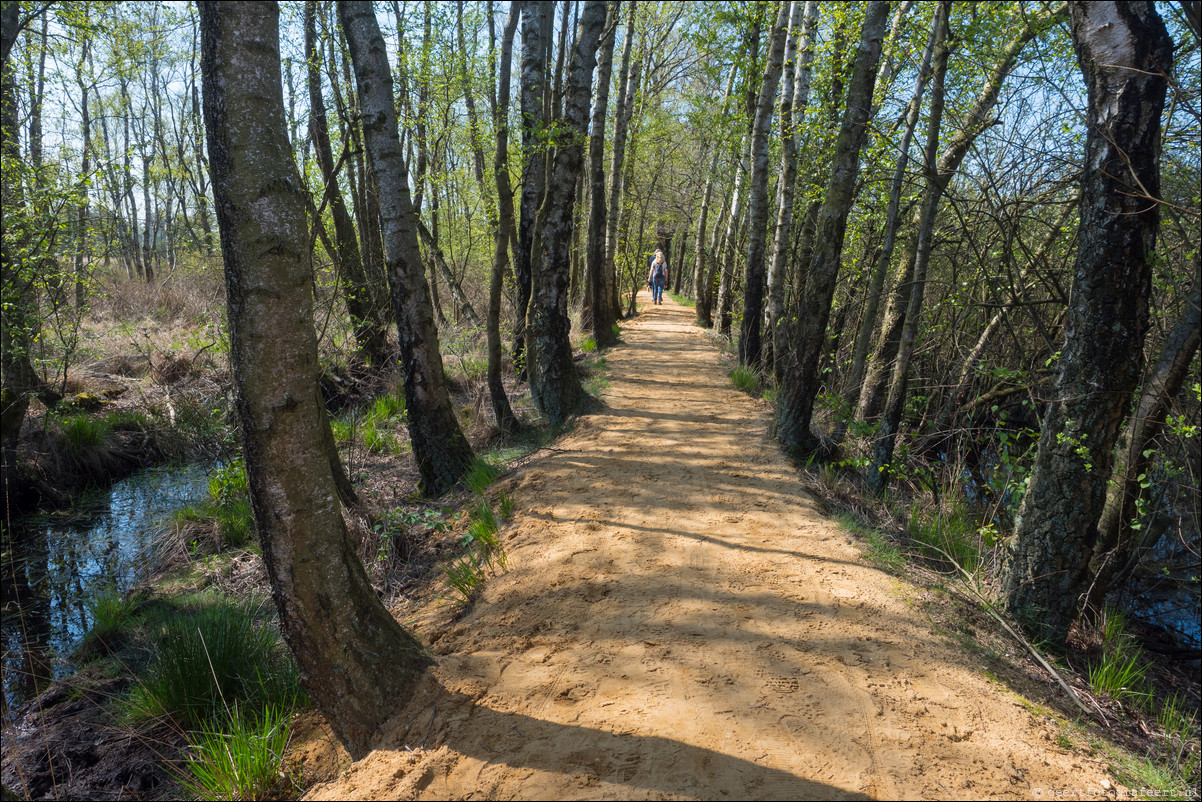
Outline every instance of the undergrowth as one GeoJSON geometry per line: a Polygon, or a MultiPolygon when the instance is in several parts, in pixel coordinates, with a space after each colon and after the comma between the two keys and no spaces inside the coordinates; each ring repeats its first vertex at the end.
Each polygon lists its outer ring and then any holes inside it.
{"type": "MultiPolygon", "coordinates": [[[[1108,699],[1127,721],[1138,720],[1149,738],[1142,752],[1102,739],[1095,730],[1060,719],[1066,749],[1078,740],[1105,754],[1116,779],[1129,786],[1148,790],[1158,798],[1175,799],[1197,798],[1194,791],[1202,780],[1198,718],[1183,695],[1159,693],[1152,679],[1152,662],[1131,632],[1129,622],[1121,612],[1107,608],[1093,629],[1081,629],[1081,636],[1098,644],[1081,672],[1091,692],[1101,699],[1108,699]]],[[[982,515],[962,497],[948,494],[933,503],[916,494],[908,503],[884,500],[873,509],[847,509],[836,516],[844,528],[864,539],[863,556],[869,563],[889,573],[923,582],[934,576],[938,587],[961,592],[965,600],[981,599],[992,566],[996,566],[1000,544],[993,522],[981,522],[982,515]]],[[[1070,656],[1035,646],[1061,675],[1070,671],[1070,656]]],[[[825,464],[810,471],[820,488],[833,489],[835,469],[825,464]]],[[[968,648],[981,649],[975,641],[980,634],[966,628],[968,648]]]]}
{"type": "Polygon", "coordinates": [[[741,391],[748,393],[753,393],[760,387],[760,380],[758,375],[755,370],[746,366],[740,365],[732,369],[729,374],[732,384],[741,391]]]}

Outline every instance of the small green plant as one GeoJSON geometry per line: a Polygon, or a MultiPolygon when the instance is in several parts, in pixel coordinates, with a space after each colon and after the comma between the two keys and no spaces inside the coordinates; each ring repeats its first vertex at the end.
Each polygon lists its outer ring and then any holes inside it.
{"type": "Polygon", "coordinates": [[[610,385],[608,374],[609,365],[606,357],[600,356],[595,354],[586,361],[583,373],[586,377],[584,388],[588,394],[597,397],[601,397],[610,385]]]}
{"type": "Polygon", "coordinates": [[[496,479],[501,474],[498,469],[484,460],[477,458],[464,478],[465,483],[475,494],[482,494],[496,479]]]}
{"type": "Polygon", "coordinates": [[[498,497],[498,502],[502,520],[508,520],[512,516],[515,506],[515,499],[508,492],[502,491],[498,497]]]}
{"type": "Polygon", "coordinates": [[[1102,639],[1101,656],[1089,669],[1089,684],[1096,693],[1104,694],[1115,700],[1143,708],[1148,706],[1152,699],[1147,683],[1148,664],[1141,651],[1128,631],[1125,616],[1120,612],[1108,607],[1103,612],[1100,624],[1102,639]]]}
{"type": "Polygon", "coordinates": [[[900,550],[880,531],[862,524],[853,516],[847,513],[843,513],[837,517],[844,528],[863,537],[868,542],[868,546],[863,555],[871,564],[884,571],[894,574],[901,574],[905,568],[906,560],[900,550]]]}
{"type": "Polygon", "coordinates": [[[394,454],[401,453],[401,445],[392,432],[387,429],[387,421],[369,416],[363,420],[360,431],[364,448],[374,454],[390,453],[394,454]]]}
{"type": "Polygon", "coordinates": [[[248,714],[235,703],[225,717],[218,722],[204,722],[189,738],[189,754],[186,766],[180,777],[181,785],[197,799],[244,800],[286,797],[298,789],[283,765],[283,755],[289,739],[292,708],[270,704],[259,714],[248,714]]]}
{"type": "Polygon", "coordinates": [[[738,365],[732,370],[729,375],[734,386],[741,391],[749,393],[753,392],[759,387],[759,377],[754,369],[742,365],[738,365]]]}
{"type": "Polygon", "coordinates": [[[480,495],[470,513],[471,522],[462,536],[463,553],[445,565],[447,586],[468,605],[474,601],[489,572],[507,569],[507,557],[498,536],[499,522],[487,499],[480,495]]]}
{"type": "Polygon", "coordinates": [[[74,653],[77,659],[85,660],[94,655],[102,652],[104,648],[113,649],[119,640],[124,638],[124,630],[128,628],[141,603],[140,595],[122,591],[114,585],[106,585],[97,591],[85,604],[85,609],[91,624],[81,639],[74,653]]]}
{"type": "Polygon", "coordinates": [[[1185,782],[1186,787],[1197,788],[1202,776],[1202,746],[1199,742],[1199,731],[1197,715],[1186,710],[1186,701],[1175,693],[1162,703],[1156,714],[1156,722],[1163,732],[1165,739],[1162,749],[1162,753],[1167,764],[1176,770],[1185,782]]]}
{"type": "Polygon", "coordinates": [[[366,417],[380,421],[387,420],[405,415],[406,411],[406,403],[403,393],[396,391],[376,397],[366,417]]]}
{"type": "Polygon", "coordinates": [[[245,467],[241,459],[234,459],[214,471],[208,483],[209,497],[203,511],[216,520],[223,545],[230,548],[241,548],[253,539],[256,533],[245,467]]]}
{"type": "Polygon", "coordinates": [[[469,551],[448,563],[445,567],[447,586],[456,593],[465,604],[470,604],[475,600],[479,593],[486,576],[486,569],[478,554],[473,551],[469,551]]]}
{"type": "Polygon", "coordinates": [[[583,352],[590,353],[596,351],[597,345],[595,338],[590,335],[583,338],[581,342],[581,348],[583,352]]]}
{"type": "Polygon", "coordinates": [[[490,566],[494,564],[502,570],[507,567],[507,559],[498,537],[499,523],[487,499],[480,498],[472,514],[472,521],[463,537],[463,545],[479,553],[484,563],[490,566]]]}
{"type": "Polygon", "coordinates": [[[620,328],[616,322],[611,325],[611,332],[615,340],[620,338],[621,332],[620,328]]]}

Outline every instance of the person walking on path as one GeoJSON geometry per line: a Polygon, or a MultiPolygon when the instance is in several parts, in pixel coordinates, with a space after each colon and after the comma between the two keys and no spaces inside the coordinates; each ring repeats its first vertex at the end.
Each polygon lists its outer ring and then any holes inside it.
{"type": "Polygon", "coordinates": [[[657,248],[654,257],[650,262],[647,283],[652,288],[653,303],[662,305],[663,291],[669,280],[668,266],[662,250],[657,248]]]}

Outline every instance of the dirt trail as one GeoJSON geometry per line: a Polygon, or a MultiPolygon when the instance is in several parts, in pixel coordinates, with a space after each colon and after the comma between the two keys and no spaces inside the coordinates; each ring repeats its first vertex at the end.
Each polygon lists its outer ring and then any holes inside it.
{"type": "Polygon", "coordinates": [[[510,572],[490,580],[480,602],[431,646],[440,660],[378,749],[337,781],[313,788],[309,798],[752,799],[1092,798],[1105,796],[1101,764],[1055,746],[1051,734],[1009,694],[971,669],[970,658],[934,636],[911,600],[917,590],[864,564],[848,537],[801,493],[796,475],[769,438],[764,408],[731,387],[712,344],[692,324],[692,311],[665,300],[624,327],[624,342],[609,355],[612,384],[604,411],[580,420],[575,431],[513,478],[519,513],[504,533],[510,572]]]}

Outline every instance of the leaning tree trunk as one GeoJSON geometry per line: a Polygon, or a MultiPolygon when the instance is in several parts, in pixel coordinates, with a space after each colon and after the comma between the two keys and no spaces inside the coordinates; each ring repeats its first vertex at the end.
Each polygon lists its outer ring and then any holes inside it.
{"type": "Polygon", "coordinates": [[[518,225],[518,247],[514,255],[514,274],[516,291],[513,360],[520,378],[527,378],[526,321],[531,292],[531,268],[537,212],[544,193],[546,174],[545,146],[539,136],[547,122],[544,99],[548,61],[547,40],[549,26],[553,17],[553,0],[532,0],[523,4],[520,11],[522,30],[521,82],[522,150],[523,158],[521,182],[520,217],[518,225]]]}
{"type": "Polygon", "coordinates": [[[502,348],[500,332],[501,301],[504,275],[508,266],[508,245],[514,235],[514,210],[508,163],[508,111],[510,91],[512,44],[521,10],[515,5],[511,9],[502,35],[497,100],[493,107],[496,146],[493,168],[498,204],[497,224],[494,231],[495,247],[490,283],[486,330],[488,361],[487,376],[492,404],[498,427],[503,434],[514,434],[520,430],[521,422],[513,412],[504,387],[502,372],[502,348]]]}
{"type": "Polygon", "coordinates": [[[1202,335],[1202,282],[1197,275],[1201,266],[1195,252],[1195,279],[1182,316],[1174,326],[1166,340],[1156,365],[1145,381],[1138,405],[1129,419],[1119,448],[1107,498],[1098,525],[1098,539],[1090,565],[1092,579],[1084,613],[1097,617],[1114,576],[1126,569],[1134,554],[1137,537],[1132,522],[1137,518],[1137,504],[1145,481],[1144,476],[1150,463],[1154,440],[1161,432],[1172,401],[1182,387],[1202,335]]]}
{"type": "MultiPolygon", "coordinates": [[[[900,201],[909,161],[909,148],[921,111],[921,101],[929,75],[932,50],[937,33],[940,29],[939,14],[933,17],[932,27],[917,76],[898,153],[888,199],[883,243],[876,257],[870,278],[863,315],[853,347],[853,356],[844,399],[844,409],[850,409],[858,401],[863,380],[872,333],[875,327],[885,280],[895,247],[900,213],[900,201]]],[[[833,436],[836,446],[842,442],[851,415],[841,413],[833,436]]]]}
{"type": "Polygon", "coordinates": [[[749,147],[751,167],[748,198],[749,233],[746,256],[744,302],[738,351],[739,363],[758,368],[762,358],[761,328],[766,272],[766,233],[769,208],[768,189],[769,162],[768,148],[773,110],[783,68],[786,41],[789,37],[791,3],[781,2],[771,33],[764,74],[759,89],[749,147]]]}
{"type": "Polygon", "coordinates": [[[586,253],[586,287],[585,294],[592,317],[593,336],[597,346],[606,346],[614,342],[613,327],[615,316],[608,296],[605,275],[605,238],[607,227],[607,213],[603,164],[604,139],[612,63],[620,1],[616,0],[610,5],[606,27],[607,34],[599,47],[596,74],[596,95],[594,99],[591,126],[589,160],[589,178],[590,200],[586,253]]]}
{"type": "MultiPolygon", "coordinates": [[[[1023,19],[1022,28],[1009,43],[978,94],[958,133],[940,155],[936,177],[937,187],[942,194],[978,136],[998,122],[991,114],[1005,80],[1017,63],[1018,58],[1025,46],[1064,12],[1065,7],[1061,6],[1023,19]]],[[[908,238],[901,261],[902,269],[888,300],[876,347],[865,369],[865,374],[857,404],[856,419],[862,421],[874,418],[878,415],[892,366],[900,341],[917,252],[917,234],[908,238]]],[[[922,212],[920,208],[915,212],[914,229],[918,229],[922,212]]]]}
{"type": "Polygon", "coordinates": [[[932,45],[935,58],[924,165],[927,176],[926,189],[922,205],[914,272],[904,326],[901,333],[887,400],[874,447],[874,463],[868,472],[868,484],[879,495],[886,489],[908,387],[909,369],[914,350],[925,287],[925,277],[933,245],[934,223],[941,195],[935,168],[944,102],[944,83],[949,53],[945,45],[951,0],[943,0],[937,7],[932,34],[932,45]]]}
{"type": "Polygon", "coordinates": [[[401,628],[380,603],[349,538],[323,446],[329,423],[317,389],[318,351],[313,322],[313,287],[303,195],[285,128],[278,40],[278,10],[274,4],[201,2],[200,17],[205,123],[225,268],[233,370],[250,492],[263,555],[282,631],[300,667],[304,686],[353,758],[365,757],[382,722],[411,692],[430,659],[420,643],[401,628]]]}
{"type": "Polygon", "coordinates": [[[424,491],[437,496],[455,484],[474,462],[474,454],[462,432],[451,407],[428,288],[418,246],[416,219],[409,194],[407,170],[400,147],[392,81],[385,45],[369,1],[343,2],[337,8],[354,64],[367,154],[379,193],[387,272],[401,347],[410,436],[424,491]]]}
{"type": "Polygon", "coordinates": [[[1074,2],[1069,6],[1074,44],[1089,93],[1078,252],[1058,372],[1042,426],[1038,451],[1013,538],[1005,553],[1002,575],[1006,610],[1028,623],[1039,637],[1062,644],[1073,622],[1098,537],[1097,523],[1104,505],[1117,433],[1139,378],[1140,353],[1148,324],[1152,253],[1159,224],[1159,168],[1161,118],[1172,61],[1172,42],[1152,2],[1074,2]]]}
{"type": "Polygon", "coordinates": [[[305,45],[307,68],[307,83],[311,110],[310,119],[310,132],[318,165],[321,172],[334,226],[339,270],[347,306],[360,355],[371,365],[382,366],[387,362],[388,349],[386,328],[372,294],[356,236],[353,223],[342,196],[333,155],[321,86],[321,75],[316,33],[316,0],[307,0],[304,10],[305,45]]]}
{"type": "Polygon", "coordinates": [[[848,217],[860,164],[859,157],[866,136],[867,116],[872,97],[888,12],[888,3],[877,1],[869,4],[862,29],[860,43],[847,98],[847,108],[836,145],[831,175],[816,225],[816,244],[804,293],[801,299],[793,346],[787,353],[777,405],[777,436],[788,451],[799,454],[816,452],[820,444],[810,427],[813,407],[820,385],[818,368],[831,309],[848,217]]]}
{"type": "Polygon", "coordinates": [[[570,256],[568,251],[573,231],[573,196],[582,161],[582,142],[586,140],[591,83],[596,60],[596,52],[606,15],[605,0],[588,0],[581,15],[565,90],[564,119],[568,140],[557,149],[537,227],[541,233],[541,242],[535,243],[537,256],[532,259],[530,304],[527,315],[527,361],[532,399],[538,409],[556,426],[577,409],[585,395],[574,365],[570,340],[570,322],[567,313],[570,256]]]}

